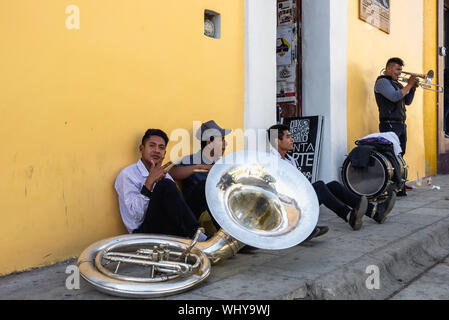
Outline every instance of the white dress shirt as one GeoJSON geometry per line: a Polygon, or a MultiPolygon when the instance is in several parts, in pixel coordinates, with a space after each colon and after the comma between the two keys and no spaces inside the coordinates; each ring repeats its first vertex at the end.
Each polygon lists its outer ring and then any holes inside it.
{"type": "Polygon", "coordinates": [[[285,158],[282,158],[281,154],[274,148],[270,146],[270,153],[276,156],[292,165],[296,168],[297,168],[295,161],[290,155],[286,154],[285,153],[285,158]]]}
{"type": "MultiPolygon", "coordinates": [[[[122,219],[129,233],[131,233],[141,225],[144,220],[145,216],[150,200],[147,196],[141,194],[141,190],[149,174],[147,169],[140,158],[138,162],[128,166],[121,171],[117,177],[115,183],[115,188],[118,194],[119,206],[122,219]]],[[[166,177],[167,178],[173,181],[173,179],[167,172],[166,177]]]]}

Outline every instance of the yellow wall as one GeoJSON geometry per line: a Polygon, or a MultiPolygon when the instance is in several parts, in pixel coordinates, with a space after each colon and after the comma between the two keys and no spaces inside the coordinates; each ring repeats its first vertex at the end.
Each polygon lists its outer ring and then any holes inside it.
{"type": "MultiPolygon", "coordinates": [[[[431,57],[435,55],[435,46],[425,46],[423,38],[431,33],[433,13],[426,13],[426,24],[424,24],[424,10],[434,10],[434,6],[427,3],[431,0],[398,0],[390,1],[391,7],[391,30],[390,35],[372,26],[359,19],[359,0],[349,0],[348,25],[348,151],[354,147],[354,141],[370,133],[378,132],[378,110],[373,90],[375,82],[386,62],[390,57],[397,56],[402,58],[405,62],[404,70],[417,73],[425,73],[432,65],[431,57]]],[[[433,174],[436,169],[436,161],[432,150],[427,147],[434,142],[436,138],[432,132],[436,132],[435,123],[423,123],[424,110],[430,110],[436,107],[436,96],[421,89],[417,89],[413,104],[407,107],[408,142],[405,158],[409,167],[409,180],[415,179],[418,173],[421,177],[426,173],[426,154],[433,174]]],[[[426,44],[435,40],[428,38],[426,44]]]]}
{"type": "MultiPolygon", "coordinates": [[[[424,126],[425,151],[426,163],[426,175],[435,175],[437,172],[437,95],[429,91],[424,91],[424,108],[423,112],[424,126]]],[[[426,72],[431,69],[435,71],[435,75],[434,84],[437,80],[437,20],[437,0],[424,0],[424,57],[423,55],[424,63],[423,70],[426,72]]]]}
{"type": "Polygon", "coordinates": [[[243,128],[244,72],[244,10],[242,0],[149,1],[145,0],[114,0],[102,1],[80,0],[2,0],[0,4],[0,164],[1,223],[0,234],[0,275],[52,263],[79,254],[86,246],[100,239],[125,232],[119,214],[113,183],[120,169],[138,160],[138,142],[148,127],[160,127],[169,134],[176,128],[186,128],[192,132],[192,120],[216,120],[225,128],[243,128]],[[220,41],[203,36],[203,14],[205,8],[221,13],[222,32],[220,41]],[[66,6],[76,4],[80,10],[80,30],[66,29],[66,6]]]}

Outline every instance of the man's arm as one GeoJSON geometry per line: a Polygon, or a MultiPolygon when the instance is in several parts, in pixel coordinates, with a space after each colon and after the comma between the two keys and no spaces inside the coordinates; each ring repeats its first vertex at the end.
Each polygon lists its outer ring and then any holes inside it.
{"type": "Polygon", "coordinates": [[[402,99],[403,99],[403,94],[401,90],[396,90],[393,86],[388,79],[382,78],[378,80],[377,79],[375,86],[375,91],[376,93],[380,93],[382,95],[387,99],[393,102],[396,102],[402,99]]]}
{"type": "Polygon", "coordinates": [[[383,78],[376,81],[375,88],[375,92],[382,94],[384,97],[393,102],[397,102],[405,97],[410,91],[412,89],[416,86],[416,78],[417,77],[413,76],[408,80],[408,84],[403,88],[399,90],[395,89],[392,85],[388,79],[383,78]]]}
{"type": "Polygon", "coordinates": [[[411,91],[414,91],[411,89],[416,89],[418,82],[416,76],[412,75],[408,80],[408,82],[406,86],[401,90],[403,94],[404,97],[408,95],[411,91]]]}
{"type": "Polygon", "coordinates": [[[119,204],[121,213],[124,219],[128,219],[140,224],[148,207],[150,199],[147,195],[142,194],[142,188],[128,176],[126,174],[120,173],[116,180],[115,186],[118,196],[119,204]]]}
{"type": "Polygon", "coordinates": [[[413,101],[416,89],[414,88],[405,96],[405,100],[404,101],[406,105],[410,105],[413,101]]]}
{"type": "Polygon", "coordinates": [[[194,164],[196,165],[188,165],[186,166],[182,165],[174,166],[169,172],[173,179],[178,180],[183,180],[191,176],[195,171],[196,170],[206,170],[207,172],[211,169],[212,165],[194,164]]]}

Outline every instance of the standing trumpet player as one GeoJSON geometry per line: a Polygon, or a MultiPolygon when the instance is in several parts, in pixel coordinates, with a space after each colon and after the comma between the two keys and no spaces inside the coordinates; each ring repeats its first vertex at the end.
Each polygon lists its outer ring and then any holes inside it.
{"type": "Polygon", "coordinates": [[[398,80],[401,75],[404,64],[403,60],[399,58],[390,58],[387,63],[384,75],[378,77],[374,88],[375,96],[379,111],[379,132],[395,132],[399,139],[402,150],[402,155],[404,155],[406,150],[407,135],[406,116],[406,105],[409,105],[413,102],[415,91],[419,84],[416,76],[412,74],[408,80],[408,84],[404,87],[398,80]]]}
{"type": "MultiPolygon", "coordinates": [[[[398,81],[402,74],[404,63],[402,59],[396,57],[388,59],[386,66],[384,75],[378,77],[375,84],[374,92],[379,111],[379,132],[393,132],[399,137],[400,146],[402,150],[401,154],[404,155],[406,150],[407,137],[406,112],[406,105],[410,105],[413,101],[416,88],[420,85],[416,75],[412,74],[408,80],[405,87],[398,81]]],[[[402,196],[406,196],[406,184],[403,188],[397,195],[402,196]]]]}

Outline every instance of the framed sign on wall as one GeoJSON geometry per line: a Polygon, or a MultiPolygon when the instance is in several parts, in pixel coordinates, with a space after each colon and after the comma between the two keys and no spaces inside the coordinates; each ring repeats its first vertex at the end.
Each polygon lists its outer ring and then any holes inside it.
{"type": "Polygon", "coordinates": [[[360,4],[359,13],[359,18],[364,21],[377,28],[387,33],[390,33],[390,0],[359,0],[360,4]]]}

